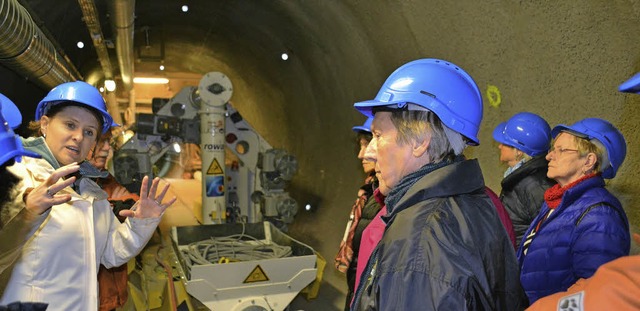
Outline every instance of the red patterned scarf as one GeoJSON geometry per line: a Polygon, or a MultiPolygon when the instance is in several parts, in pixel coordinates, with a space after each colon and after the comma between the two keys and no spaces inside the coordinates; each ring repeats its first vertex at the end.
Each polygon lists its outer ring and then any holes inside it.
{"type": "Polygon", "coordinates": [[[558,207],[562,200],[564,193],[578,184],[587,179],[597,176],[597,174],[592,174],[586,175],[571,183],[563,187],[558,184],[555,185],[546,190],[544,195],[544,199],[550,209],[554,209],[558,207]]]}
{"type": "Polygon", "coordinates": [[[337,270],[343,273],[346,273],[353,259],[354,252],[353,249],[353,238],[355,234],[355,230],[361,217],[362,211],[367,200],[366,194],[358,197],[352,208],[349,221],[348,221],[343,239],[340,244],[338,252],[334,260],[334,264],[337,270]]]}

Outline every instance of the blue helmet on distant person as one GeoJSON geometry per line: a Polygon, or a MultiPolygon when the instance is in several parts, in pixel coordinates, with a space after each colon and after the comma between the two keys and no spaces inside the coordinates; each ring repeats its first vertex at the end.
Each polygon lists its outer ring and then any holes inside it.
{"type": "Polygon", "coordinates": [[[443,124],[467,138],[470,145],[479,145],[478,133],[483,114],[482,96],[477,85],[470,75],[454,64],[444,60],[436,59],[420,59],[408,63],[395,70],[387,79],[374,99],[357,103],[353,106],[369,118],[372,114],[374,107],[384,106],[394,109],[412,109],[411,104],[430,110],[441,120],[443,124]]]}
{"type": "Polygon", "coordinates": [[[620,92],[622,92],[640,94],[640,72],[639,72],[621,84],[618,88],[620,92]]]}
{"type": "Polygon", "coordinates": [[[8,98],[4,95],[0,93],[0,104],[2,107],[2,116],[8,124],[11,129],[15,129],[19,127],[22,122],[22,116],[19,110],[15,104],[8,98]]]}
{"type": "Polygon", "coordinates": [[[373,121],[374,118],[372,116],[367,118],[363,125],[359,126],[355,126],[351,129],[355,132],[364,132],[371,133],[371,125],[373,121]]]}
{"type": "Polygon", "coordinates": [[[498,142],[504,145],[510,146],[522,151],[531,157],[544,154],[548,151],[551,138],[551,129],[549,125],[543,118],[536,114],[528,112],[522,112],[516,114],[507,121],[499,124],[493,131],[493,138],[498,142]]]}
{"type": "Polygon", "coordinates": [[[551,131],[554,138],[561,132],[568,132],[577,136],[585,138],[590,140],[594,139],[598,141],[605,147],[609,164],[607,167],[603,167],[602,177],[609,179],[613,178],[622,164],[626,156],[627,146],[625,139],[621,132],[608,121],[598,118],[587,118],[577,122],[570,126],[564,125],[558,125],[551,131]]]}
{"type": "Polygon", "coordinates": [[[55,87],[46,95],[44,99],[40,101],[36,109],[36,120],[38,120],[54,105],[64,102],[75,102],[87,106],[96,110],[103,116],[103,122],[102,134],[106,133],[114,124],[113,118],[111,116],[107,111],[105,102],[99,91],[91,85],[82,81],[76,81],[63,83],[55,87]]]}
{"type": "Polygon", "coordinates": [[[38,154],[24,149],[21,141],[18,135],[15,134],[12,128],[16,128],[20,125],[22,118],[20,112],[14,103],[5,96],[0,93],[0,165],[4,165],[8,161],[12,159],[20,163],[22,155],[37,158],[41,158],[38,154]]]}

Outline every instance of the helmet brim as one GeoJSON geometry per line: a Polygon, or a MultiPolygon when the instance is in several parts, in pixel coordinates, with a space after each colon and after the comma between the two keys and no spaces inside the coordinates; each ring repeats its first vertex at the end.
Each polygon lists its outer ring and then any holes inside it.
{"type": "Polygon", "coordinates": [[[0,156],[0,165],[4,164],[8,161],[12,159],[14,159],[18,162],[20,162],[21,157],[24,156],[35,158],[40,158],[42,157],[38,154],[34,152],[22,149],[13,149],[13,150],[6,152],[1,155],[0,156]]]}
{"type": "Polygon", "coordinates": [[[367,128],[363,126],[356,126],[352,127],[352,129],[354,132],[365,132],[369,133],[371,132],[370,129],[367,128]]]}
{"type": "Polygon", "coordinates": [[[506,145],[513,147],[511,143],[507,141],[504,137],[504,131],[506,124],[506,122],[502,122],[494,129],[492,135],[494,140],[501,144],[506,145]]]}
{"type": "Polygon", "coordinates": [[[562,124],[559,124],[552,129],[551,134],[552,138],[554,138],[562,132],[567,132],[575,136],[577,136],[583,138],[589,138],[589,139],[593,138],[586,134],[581,132],[570,126],[562,124]]]}
{"type": "Polygon", "coordinates": [[[369,101],[364,101],[355,103],[354,106],[358,111],[364,115],[369,118],[374,116],[373,111],[375,107],[385,106],[397,104],[402,102],[403,101],[391,102],[382,102],[374,100],[367,100],[369,101]]]}
{"type": "Polygon", "coordinates": [[[2,117],[3,117],[11,128],[14,129],[18,128],[22,122],[22,116],[17,106],[11,101],[7,100],[8,101],[2,101],[1,104],[2,117]]]}
{"type": "Polygon", "coordinates": [[[640,94],[640,73],[636,73],[635,75],[621,84],[618,88],[620,92],[631,93],[640,94]]]}

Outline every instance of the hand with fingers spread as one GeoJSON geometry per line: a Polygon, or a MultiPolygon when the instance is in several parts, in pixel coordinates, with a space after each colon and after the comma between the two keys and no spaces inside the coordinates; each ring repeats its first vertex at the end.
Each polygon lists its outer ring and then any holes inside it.
{"type": "Polygon", "coordinates": [[[77,177],[71,177],[67,179],[61,179],[63,177],[78,171],[80,166],[75,162],[68,165],[61,167],[56,170],[42,183],[29,192],[25,199],[26,207],[27,210],[38,215],[43,213],[53,206],[67,202],[71,200],[71,194],[58,194],[59,191],[69,186],[74,183],[77,177]]]}
{"type": "Polygon", "coordinates": [[[165,209],[172,205],[177,199],[175,196],[167,202],[163,203],[162,202],[169,188],[169,183],[164,187],[160,194],[156,196],[160,179],[155,177],[149,190],[148,183],[148,176],[143,177],[140,195],[140,199],[131,210],[123,210],[118,213],[121,216],[139,218],[144,218],[157,217],[161,216],[165,209]]]}

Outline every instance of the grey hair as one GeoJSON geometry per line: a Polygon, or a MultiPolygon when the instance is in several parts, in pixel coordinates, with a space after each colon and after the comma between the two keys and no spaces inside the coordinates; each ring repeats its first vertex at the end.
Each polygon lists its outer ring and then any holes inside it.
{"type": "Polygon", "coordinates": [[[444,125],[436,114],[431,111],[425,109],[423,110],[399,110],[391,111],[391,120],[398,132],[397,140],[399,144],[405,144],[411,141],[418,141],[430,139],[430,143],[427,150],[430,162],[439,162],[448,157],[456,156],[462,154],[466,146],[465,138],[459,133],[451,129],[444,125]]]}
{"type": "Polygon", "coordinates": [[[608,153],[606,148],[605,147],[599,140],[595,139],[592,139],[588,141],[596,146],[599,152],[597,154],[596,152],[597,159],[600,164],[595,166],[596,171],[601,173],[602,172],[606,169],[611,166],[611,164],[608,157],[608,153]]]}

